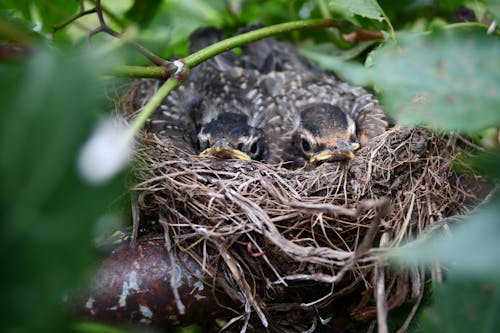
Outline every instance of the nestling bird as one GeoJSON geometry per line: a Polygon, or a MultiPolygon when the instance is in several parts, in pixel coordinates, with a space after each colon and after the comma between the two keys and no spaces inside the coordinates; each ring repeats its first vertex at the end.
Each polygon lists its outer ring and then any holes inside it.
{"type": "Polygon", "coordinates": [[[337,106],[325,103],[309,105],[298,113],[298,120],[297,128],[293,134],[292,139],[294,151],[294,155],[312,163],[337,160],[350,159],[354,157],[354,151],[359,148],[359,144],[356,140],[356,126],[354,120],[337,106]]]}
{"type": "MultiPolygon", "coordinates": [[[[266,132],[269,153],[267,161],[272,163],[281,162],[290,163],[295,167],[310,163],[350,159],[354,157],[354,151],[361,146],[365,146],[371,139],[383,133],[388,125],[387,119],[376,98],[363,88],[352,86],[337,78],[334,74],[325,72],[301,55],[290,44],[279,42],[272,37],[247,44],[243,48],[242,66],[257,70],[260,74],[258,85],[262,100],[257,110],[268,113],[266,132]]],[[[249,30],[260,26],[252,26],[249,30]]]]}
{"type": "MultiPolygon", "coordinates": [[[[299,54],[290,44],[280,42],[271,37],[242,46],[243,55],[240,59],[232,52],[225,52],[193,69],[190,78],[178,89],[172,92],[161,105],[155,121],[163,123],[163,131],[171,136],[182,134],[186,143],[191,145],[202,156],[210,155],[219,157],[260,160],[270,163],[283,163],[296,167],[307,164],[353,158],[356,149],[367,144],[372,138],[384,132],[388,125],[386,117],[374,96],[363,88],[352,86],[333,75],[324,71],[299,54]],[[185,133],[179,130],[186,127],[185,133]]],[[[214,28],[200,28],[190,36],[190,51],[194,52],[222,39],[222,32],[214,28]]],[[[253,30],[254,26],[245,30],[253,30]]]]}
{"type": "MultiPolygon", "coordinates": [[[[266,143],[264,129],[265,119],[255,108],[254,98],[258,95],[254,87],[258,78],[258,71],[242,68],[240,59],[230,52],[225,52],[204,63],[192,71],[189,93],[193,96],[198,95],[199,102],[195,107],[190,106],[189,111],[197,130],[197,147],[201,156],[211,155],[222,158],[232,158],[261,160],[265,157],[266,143]]],[[[190,35],[190,52],[194,52],[222,39],[222,33],[214,28],[200,28],[190,35]]]]}

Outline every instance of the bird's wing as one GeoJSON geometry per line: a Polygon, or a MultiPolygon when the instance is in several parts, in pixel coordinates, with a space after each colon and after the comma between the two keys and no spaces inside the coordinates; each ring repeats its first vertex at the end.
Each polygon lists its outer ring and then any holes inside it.
{"type": "MultiPolygon", "coordinates": [[[[189,105],[197,102],[185,99],[185,88],[184,91],[174,90],[160,105],[149,119],[146,125],[146,129],[157,134],[167,141],[189,152],[194,152],[194,145],[196,134],[193,122],[189,115],[185,110],[190,107],[189,105]]],[[[143,79],[138,82],[136,87],[133,89],[131,99],[134,110],[140,111],[150,98],[158,89],[162,83],[162,81],[150,79],[143,79]]]]}

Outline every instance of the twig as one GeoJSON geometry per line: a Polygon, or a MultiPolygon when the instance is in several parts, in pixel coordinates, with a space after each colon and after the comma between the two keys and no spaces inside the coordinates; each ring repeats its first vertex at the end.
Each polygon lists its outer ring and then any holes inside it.
{"type": "MultiPolygon", "coordinates": [[[[92,31],[91,31],[89,35],[90,37],[100,32],[105,32],[112,36],[117,38],[121,38],[121,34],[114,30],[109,27],[105,22],[100,0],[95,0],[95,11],[98,17],[99,22],[100,26],[92,31]]],[[[163,59],[144,47],[138,43],[133,41],[129,41],[127,42],[151,61],[158,66],[165,66],[170,64],[170,62],[163,59]]]]}
{"type": "MultiPolygon", "coordinates": [[[[125,26],[125,23],[120,19],[111,11],[106,7],[101,4],[101,8],[104,13],[116,23],[122,28],[126,27],[125,26]]],[[[97,0],[91,0],[92,3],[96,4],[97,0]]]]}
{"type": "Polygon", "coordinates": [[[352,43],[355,43],[359,41],[381,40],[384,40],[384,36],[381,31],[376,31],[364,29],[360,29],[358,30],[357,30],[347,34],[343,34],[342,37],[346,40],[352,43]]]}
{"type": "MultiPolygon", "coordinates": [[[[95,6],[92,8],[85,10],[82,2],[80,2],[80,12],[61,23],[53,26],[53,33],[55,33],[59,30],[64,28],[78,19],[84,16],[96,13],[100,25],[89,33],[89,38],[100,32],[104,32],[116,38],[122,38],[122,35],[108,26],[105,21],[103,11],[105,11],[101,4],[101,0],[94,0],[95,6]]],[[[128,43],[157,66],[163,66],[171,68],[169,61],[163,59],[138,43],[134,41],[127,40],[128,43]]],[[[123,27],[123,25],[115,16],[108,12],[106,14],[119,22],[123,27]]]]}
{"type": "MultiPolygon", "coordinates": [[[[376,280],[374,289],[376,304],[378,333],[387,333],[389,332],[387,323],[388,307],[387,303],[385,285],[385,276],[384,267],[380,263],[375,266],[375,273],[374,275],[376,280]]],[[[389,237],[390,237],[388,233],[384,233],[381,238],[380,243],[380,247],[384,247],[387,245],[389,237]]]]}
{"type": "Polygon", "coordinates": [[[137,197],[138,194],[135,192],[131,192],[131,207],[133,224],[131,240],[131,246],[134,246],[137,240],[140,221],[140,210],[138,202],[137,197]]]}
{"type": "Polygon", "coordinates": [[[55,33],[60,30],[64,28],[78,19],[87,15],[91,14],[96,13],[97,9],[96,7],[87,10],[83,10],[83,6],[80,12],[71,17],[67,19],[63,22],[59,24],[54,25],[52,30],[54,34],[55,33]]]}
{"type": "Polygon", "coordinates": [[[180,298],[178,289],[177,276],[177,272],[175,259],[172,251],[173,251],[171,242],[169,234],[169,227],[164,217],[160,215],[159,218],[159,222],[164,230],[164,234],[165,244],[170,261],[171,271],[170,282],[170,286],[174,295],[175,300],[178,312],[181,316],[185,314],[185,307],[180,298]]]}

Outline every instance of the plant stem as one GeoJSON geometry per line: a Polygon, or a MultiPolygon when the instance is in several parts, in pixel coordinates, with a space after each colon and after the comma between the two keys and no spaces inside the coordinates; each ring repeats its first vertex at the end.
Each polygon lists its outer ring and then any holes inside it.
{"type": "MultiPolygon", "coordinates": [[[[209,59],[221,53],[244,44],[276,34],[307,28],[336,27],[336,22],[328,19],[314,19],[312,20],[296,21],[270,26],[255,30],[220,41],[190,55],[183,59],[184,65],[188,70],[209,59]]],[[[167,95],[174,89],[180,85],[179,76],[172,76],[171,71],[165,67],[156,66],[152,67],[122,66],[114,72],[118,75],[123,74],[135,77],[146,77],[165,78],[171,76],[150,99],[138,115],[134,120],[129,129],[128,139],[132,139],[139,131],[167,95]]]]}
{"type": "Polygon", "coordinates": [[[161,103],[166,96],[174,89],[180,85],[179,81],[176,77],[171,77],[164,83],[156,93],[152,96],[132,123],[128,131],[127,139],[132,140],[137,132],[138,133],[145,123],[161,103]]]}
{"type": "Polygon", "coordinates": [[[131,66],[125,65],[127,66],[120,66],[114,69],[110,73],[111,75],[120,77],[139,78],[152,78],[163,79],[168,77],[171,73],[163,67],[157,66],[131,66]]]}
{"type": "Polygon", "coordinates": [[[308,20],[294,21],[262,28],[238,35],[218,42],[188,56],[184,60],[187,67],[192,68],[201,63],[221,53],[256,40],[282,33],[302,29],[310,28],[337,27],[337,23],[329,19],[312,19],[308,20]]]}
{"type": "MultiPolygon", "coordinates": [[[[245,33],[220,41],[194,53],[184,58],[185,65],[190,69],[211,58],[221,53],[248,43],[257,40],[282,33],[289,32],[301,29],[308,29],[328,27],[338,27],[337,23],[329,19],[311,19],[309,20],[294,21],[262,28],[245,33]]],[[[163,79],[168,78],[172,72],[163,70],[157,66],[148,67],[132,66],[120,66],[111,73],[112,75],[131,77],[143,77],[163,79]]]]}

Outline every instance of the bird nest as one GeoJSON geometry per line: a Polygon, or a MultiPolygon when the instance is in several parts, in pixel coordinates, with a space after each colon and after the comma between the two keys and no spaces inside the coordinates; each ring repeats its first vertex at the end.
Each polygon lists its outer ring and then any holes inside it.
{"type": "MultiPolygon", "coordinates": [[[[233,301],[230,306],[238,317],[255,326],[273,324],[279,327],[302,324],[308,327],[315,319],[333,314],[335,320],[341,317],[362,321],[373,319],[382,308],[394,309],[406,302],[416,303],[423,295],[424,274],[421,269],[391,270],[381,259],[385,252],[430,230],[449,217],[464,214],[468,205],[475,202],[474,176],[455,171],[452,165],[463,151],[457,137],[435,134],[420,128],[404,128],[396,127],[375,138],[357,152],[356,157],[348,162],[324,163],[318,166],[292,170],[281,166],[243,160],[223,160],[212,157],[201,157],[155,132],[146,130],[141,131],[136,153],[135,183],[132,187],[137,199],[136,206],[140,216],[142,234],[165,234],[168,248],[178,257],[185,254],[202,268],[203,274],[214,289],[222,290],[233,301]]],[[[122,103],[122,108],[129,116],[137,112],[137,86],[133,86],[122,103]]]]}

